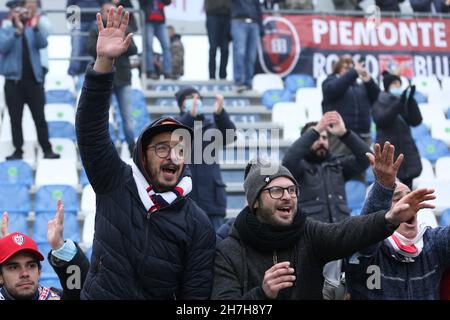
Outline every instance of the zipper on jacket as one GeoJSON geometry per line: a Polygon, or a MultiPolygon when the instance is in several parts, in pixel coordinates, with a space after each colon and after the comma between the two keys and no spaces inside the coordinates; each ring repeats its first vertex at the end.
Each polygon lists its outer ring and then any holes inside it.
{"type": "Polygon", "coordinates": [[[278,263],[277,254],[276,250],[274,250],[273,253],[273,263],[274,265],[278,263]]]}

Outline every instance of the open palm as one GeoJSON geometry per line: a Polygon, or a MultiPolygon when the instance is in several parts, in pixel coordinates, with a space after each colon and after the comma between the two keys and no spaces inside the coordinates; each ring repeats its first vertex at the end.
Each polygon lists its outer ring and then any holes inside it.
{"type": "Polygon", "coordinates": [[[132,39],[132,34],[130,33],[125,39],[125,34],[129,20],[129,12],[126,11],[122,19],[123,8],[121,5],[116,12],[113,7],[110,9],[107,20],[106,27],[104,26],[100,13],[97,13],[97,24],[99,32],[97,43],[97,55],[101,57],[106,57],[110,59],[117,58],[127,51],[132,39]]]}

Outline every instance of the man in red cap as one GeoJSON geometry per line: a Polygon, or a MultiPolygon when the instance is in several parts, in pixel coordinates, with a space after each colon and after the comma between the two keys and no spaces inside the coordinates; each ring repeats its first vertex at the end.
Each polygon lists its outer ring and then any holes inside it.
{"type": "Polygon", "coordinates": [[[55,218],[49,221],[47,233],[48,241],[52,249],[48,256],[48,261],[58,276],[63,290],[43,287],[39,283],[42,268],[41,263],[44,259],[33,239],[24,234],[16,232],[8,235],[8,212],[3,213],[0,237],[0,300],[79,300],[81,288],[85,280],[89,266],[89,262],[79,246],[69,239],[64,241],[63,235],[64,207],[61,201],[58,202],[55,218]],[[74,268],[78,270],[73,273],[74,268]]]}

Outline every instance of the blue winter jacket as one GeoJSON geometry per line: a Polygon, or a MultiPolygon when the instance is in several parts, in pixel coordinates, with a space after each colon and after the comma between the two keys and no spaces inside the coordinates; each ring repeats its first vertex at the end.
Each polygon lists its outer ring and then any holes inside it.
{"type": "MultiPolygon", "coordinates": [[[[215,233],[206,214],[188,196],[179,198],[170,205],[149,215],[140,199],[131,167],[121,160],[109,135],[108,128],[108,113],[113,82],[113,73],[97,73],[91,67],[87,72],[81,95],[76,118],[77,139],[82,161],[88,178],[96,194],[96,206],[95,231],[90,269],[81,294],[81,299],[208,299],[211,293],[215,239],[215,233]]],[[[146,175],[143,165],[142,133],[137,142],[134,161],[142,173],[146,175]]]]}
{"type": "Polygon", "coordinates": [[[39,49],[47,47],[48,43],[46,38],[40,30],[26,27],[24,33],[20,36],[15,35],[16,28],[13,26],[8,26],[0,29],[0,53],[2,57],[0,63],[0,73],[4,75],[5,79],[19,81],[22,77],[22,65],[23,43],[22,37],[25,36],[26,38],[29,50],[29,54],[34,75],[37,82],[42,83],[44,79],[40,57],[39,49]]]}
{"type": "MultiPolygon", "coordinates": [[[[346,271],[346,282],[352,299],[400,300],[435,300],[439,299],[440,282],[443,274],[450,266],[450,227],[432,229],[428,227],[423,236],[424,245],[421,253],[412,263],[402,262],[392,257],[389,249],[383,241],[354,255],[347,260],[346,271]],[[379,266],[381,278],[379,289],[369,289],[367,283],[374,283],[369,277],[374,276],[369,266],[379,266]]],[[[393,194],[393,190],[387,189],[376,183],[371,191],[372,195],[372,201],[366,202],[361,214],[368,214],[374,210],[385,210],[390,208],[393,194]]]]}

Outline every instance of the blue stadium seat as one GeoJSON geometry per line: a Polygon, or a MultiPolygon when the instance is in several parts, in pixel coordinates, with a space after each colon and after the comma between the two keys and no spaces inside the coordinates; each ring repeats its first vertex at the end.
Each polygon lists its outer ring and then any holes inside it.
{"type": "Polygon", "coordinates": [[[0,184],[18,184],[25,185],[29,188],[33,183],[33,174],[32,169],[30,165],[24,161],[20,160],[14,160],[8,161],[0,162],[0,184]]]}
{"type": "Polygon", "coordinates": [[[49,121],[48,124],[49,137],[52,138],[63,138],[70,139],[75,142],[76,140],[75,128],[73,124],[69,122],[65,121],[49,121]]]}
{"type": "Polygon", "coordinates": [[[421,139],[430,137],[430,132],[428,128],[425,124],[421,124],[415,127],[411,127],[412,136],[413,138],[416,142],[421,139]]]}
{"type": "Polygon", "coordinates": [[[346,182],[345,187],[346,191],[347,203],[348,207],[353,211],[356,210],[360,210],[363,206],[365,198],[366,189],[366,185],[363,182],[355,180],[351,180],[346,182]]]}
{"type": "Polygon", "coordinates": [[[115,127],[114,126],[110,121],[109,124],[109,133],[112,141],[115,142],[116,142],[118,138],[115,127]]]}
{"type": "Polygon", "coordinates": [[[43,286],[49,288],[53,287],[61,289],[62,287],[60,283],[59,279],[56,273],[55,273],[48,260],[48,255],[51,250],[51,247],[46,240],[45,242],[37,242],[38,248],[41,253],[45,259],[41,263],[42,266],[41,275],[39,283],[43,286]]]}
{"type": "Polygon", "coordinates": [[[90,183],[88,179],[84,168],[81,168],[80,177],[80,184],[84,187],[90,183]]]}
{"type": "Polygon", "coordinates": [[[292,74],[288,76],[287,76],[285,80],[285,88],[289,90],[292,93],[296,93],[298,89],[303,88],[312,88],[316,87],[315,81],[313,77],[309,75],[305,74],[292,74]]]}
{"type": "Polygon", "coordinates": [[[424,103],[428,103],[428,100],[426,96],[422,93],[418,91],[416,91],[414,97],[417,103],[420,104],[424,103]]]}
{"type": "Polygon", "coordinates": [[[282,90],[277,89],[275,90],[269,90],[265,91],[262,97],[262,103],[266,108],[271,109],[272,109],[275,104],[281,102],[292,102],[296,99],[288,89],[282,90]]]}
{"type": "Polygon", "coordinates": [[[86,257],[88,258],[89,262],[91,261],[92,251],[92,247],[89,247],[85,253],[86,257]]]}
{"type": "Polygon", "coordinates": [[[77,193],[73,187],[64,185],[48,185],[42,187],[37,190],[36,194],[35,209],[36,213],[33,232],[33,238],[37,241],[46,241],[47,237],[47,225],[48,221],[54,218],[56,209],[57,200],[62,200],[65,208],[64,231],[64,237],[69,238],[76,242],[80,242],[80,232],[77,217],[77,213],[79,209],[77,193]]]}
{"type": "Polygon", "coordinates": [[[0,216],[4,211],[8,211],[9,215],[9,227],[8,225],[9,232],[21,232],[29,235],[28,228],[27,219],[29,212],[31,209],[31,203],[29,194],[28,187],[24,185],[0,185],[0,216]]]}
{"type": "Polygon", "coordinates": [[[132,103],[133,109],[136,107],[143,107],[146,109],[147,106],[145,97],[142,91],[137,89],[132,89],[132,103]]]}
{"type": "Polygon", "coordinates": [[[59,279],[56,274],[43,274],[41,275],[39,283],[43,286],[48,288],[52,288],[61,289],[62,287],[60,283],[59,279]]]}
{"type": "Polygon", "coordinates": [[[227,197],[227,209],[232,209],[239,210],[243,209],[246,203],[246,198],[245,194],[228,194],[227,197]]]}
{"type": "Polygon", "coordinates": [[[368,185],[371,185],[375,180],[375,179],[372,168],[370,165],[369,167],[366,171],[366,180],[368,185]]]}
{"type": "Polygon", "coordinates": [[[444,227],[450,226],[450,208],[445,210],[444,210],[440,218],[439,226],[444,227]]]}
{"type": "Polygon", "coordinates": [[[46,102],[47,104],[56,103],[66,103],[75,106],[76,102],[76,98],[73,95],[69,90],[49,90],[45,92],[46,98],[46,102]]]}
{"type": "Polygon", "coordinates": [[[416,142],[421,157],[428,159],[431,163],[435,163],[439,157],[450,156],[450,153],[446,143],[440,140],[429,137],[426,137],[416,142]]]}
{"type": "Polygon", "coordinates": [[[223,170],[221,171],[223,180],[226,183],[242,183],[244,180],[244,171],[243,169],[241,170],[223,170]]]}

